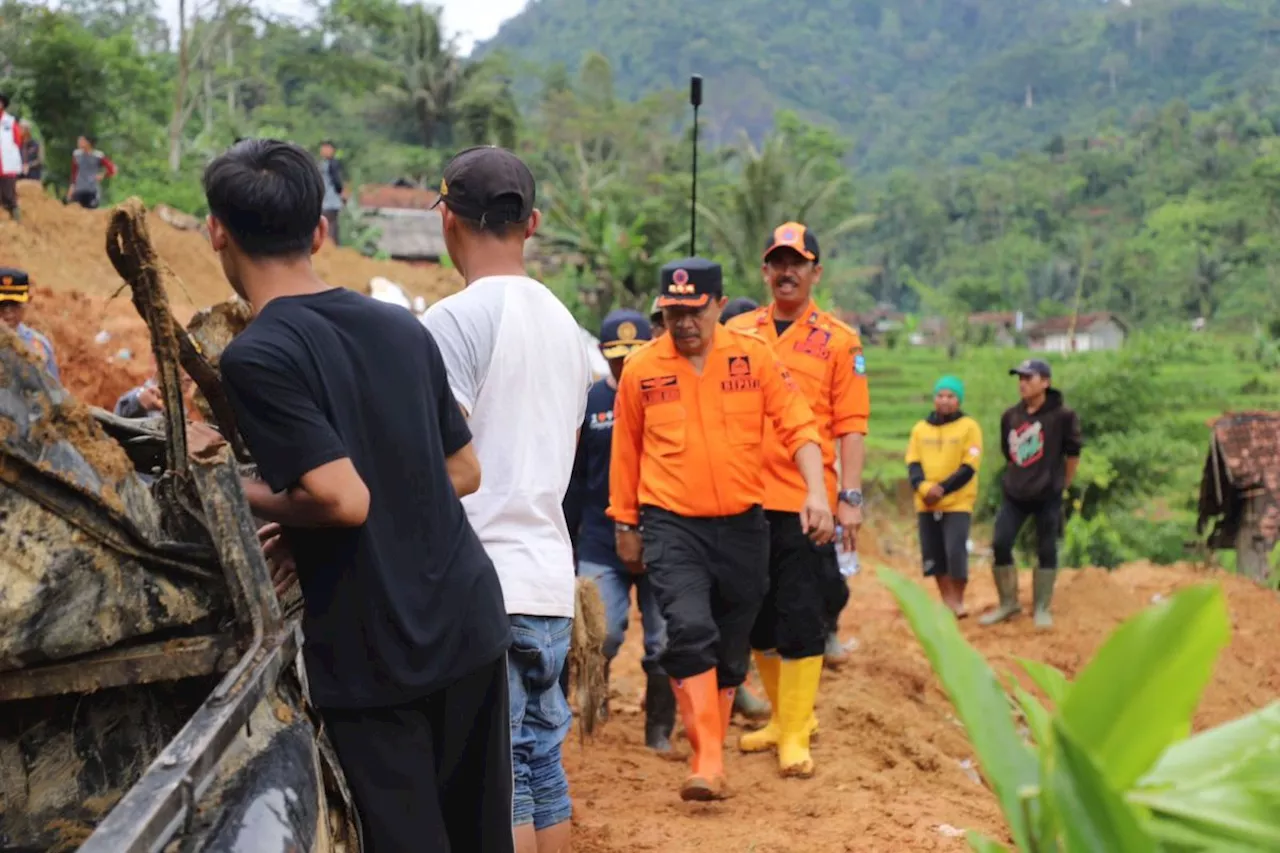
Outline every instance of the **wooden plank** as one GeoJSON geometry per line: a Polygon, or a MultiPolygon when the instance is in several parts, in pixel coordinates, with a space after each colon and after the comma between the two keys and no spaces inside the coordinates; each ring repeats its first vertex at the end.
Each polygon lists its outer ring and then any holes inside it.
{"type": "Polygon", "coordinates": [[[102,689],[126,685],[152,683],[225,672],[235,660],[233,638],[227,634],[178,639],[97,653],[70,661],[35,667],[0,674],[0,702],[63,694],[92,693],[102,689]]]}

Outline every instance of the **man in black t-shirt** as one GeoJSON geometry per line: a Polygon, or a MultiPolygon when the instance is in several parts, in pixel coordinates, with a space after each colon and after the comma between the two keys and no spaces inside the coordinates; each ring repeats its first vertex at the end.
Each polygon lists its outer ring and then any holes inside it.
{"type": "Polygon", "coordinates": [[[510,853],[512,780],[506,670],[509,629],[498,577],[466,517],[458,496],[478,488],[480,472],[467,427],[450,390],[440,352],[430,334],[410,313],[321,281],[310,264],[328,232],[321,214],[324,187],[316,164],[306,151],[284,142],[246,139],[212,162],[204,174],[210,240],[234,289],[254,307],[255,320],[222,354],[220,367],[237,419],[262,479],[245,481],[246,498],[256,515],[279,525],[283,548],[294,563],[305,601],[304,658],[313,703],[321,710],[362,818],[366,849],[375,853],[417,850],[510,853]]]}

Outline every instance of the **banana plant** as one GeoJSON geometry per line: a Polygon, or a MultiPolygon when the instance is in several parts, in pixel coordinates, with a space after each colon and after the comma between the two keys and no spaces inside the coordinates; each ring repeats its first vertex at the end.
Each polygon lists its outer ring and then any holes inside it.
{"type": "MultiPolygon", "coordinates": [[[[977,753],[984,779],[998,798],[1015,850],[1030,853],[1233,853],[1280,850],[1280,702],[1229,723],[1191,736],[1192,717],[1219,655],[1230,639],[1230,625],[1224,593],[1216,583],[1189,587],[1129,619],[1116,629],[1074,681],[1045,663],[1019,659],[1019,664],[1046,702],[1011,678],[1007,689],[981,654],[965,641],[952,614],[915,583],[889,569],[879,569],[877,574],[896,598],[954,706],[977,753]],[[1020,735],[1014,711],[1024,719],[1029,738],[1020,735]]],[[[977,853],[1009,853],[1006,844],[970,831],[968,841],[977,853]]]]}

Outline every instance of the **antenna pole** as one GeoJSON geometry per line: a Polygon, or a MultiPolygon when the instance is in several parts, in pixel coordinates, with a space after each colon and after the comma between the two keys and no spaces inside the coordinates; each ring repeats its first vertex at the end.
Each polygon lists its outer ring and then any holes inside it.
{"type": "Polygon", "coordinates": [[[692,175],[690,243],[689,253],[690,257],[696,256],[697,193],[698,171],[698,114],[702,101],[702,77],[698,75],[692,75],[690,83],[690,102],[693,108],[692,159],[692,175]]]}

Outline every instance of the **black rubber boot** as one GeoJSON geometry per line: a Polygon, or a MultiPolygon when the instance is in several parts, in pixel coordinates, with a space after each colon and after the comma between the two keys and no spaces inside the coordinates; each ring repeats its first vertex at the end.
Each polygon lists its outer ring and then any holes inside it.
{"type": "Polygon", "coordinates": [[[645,742],[647,747],[659,753],[669,753],[673,750],[670,740],[674,728],[676,712],[676,701],[670,680],[665,674],[649,673],[647,677],[647,685],[645,703],[645,742]]]}
{"type": "Polygon", "coordinates": [[[600,721],[606,721],[609,719],[610,707],[609,699],[611,690],[609,681],[611,660],[606,660],[604,667],[605,695],[602,701],[599,715],[600,721]]]}

